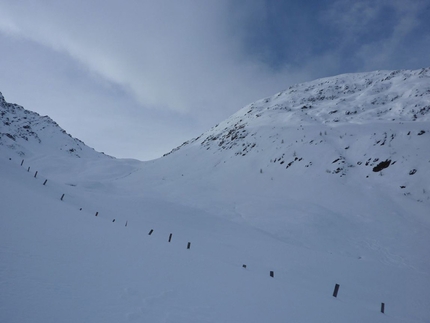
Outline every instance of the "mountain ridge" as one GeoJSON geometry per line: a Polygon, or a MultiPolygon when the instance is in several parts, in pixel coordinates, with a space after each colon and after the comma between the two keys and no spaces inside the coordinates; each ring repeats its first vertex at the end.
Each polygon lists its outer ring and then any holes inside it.
{"type": "Polygon", "coordinates": [[[18,104],[7,102],[0,91],[0,114],[1,118],[0,139],[0,146],[7,147],[12,150],[21,157],[31,157],[38,154],[38,151],[43,151],[43,154],[66,154],[74,158],[80,158],[87,155],[97,155],[94,149],[90,148],[82,141],[70,135],[48,116],[41,116],[37,113],[26,109],[18,104]]]}
{"type": "MultiPolygon", "coordinates": [[[[339,97],[329,91],[340,91],[334,87],[319,96],[321,100],[308,101],[302,93],[318,98],[319,89],[292,92],[297,96],[295,109],[285,103],[288,93],[261,100],[244,108],[201,136],[191,140],[164,157],[146,162],[111,158],[82,145],[82,150],[70,151],[80,144],[47,119],[12,106],[7,109],[1,103],[0,194],[2,201],[0,236],[0,284],[0,320],[7,322],[45,322],[51,320],[66,322],[239,322],[317,322],[427,322],[430,317],[427,301],[429,297],[430,193],[430,128],[426,112],[415,117],[411,110],[419,103],[420,110],[428,105],[427,83],[418,83],[418,92],[400,82],[407,74],[421,81],[429,75],[426,71],[385,72],[386,83],[398,79],[398,90],[410,93],[393,100],[387,89],[373,95],[343,94],[356,96],[353,102],[366,110],[351,114],[342,109],[330,114],[339,97]],[[338,297],[332,297],[334,284],[341,285],[338,297]],[[392,113],[402,114],[400,119],[392,120],[392,113]],[[313,104],[303,109],[302,99],[313,104]],[[379,312],[383,303],[387,314],[379,312]],[[390,104],[399,104],[390,110],[390,104]]],[[[346,76],[363,80],[363,89],[367,83],[362,76],[346,76]]]]}
{"type": "MultiPolygon", "coordinates": [[[[217,140],[223,131],[228,133],[223,136],[228,139],[234,139],[238,136],[243,138],[244,126],[243,119],[250,119],[261,118],[263,111],[266,115],[277,110],[285,113],[280,123],[307,124],[322,123],[326,124],[343,123],[360,123],[360,121],[396,121],[400,122],[413,121],[421,121],[426,122],[430,120],[430,67],[412,71],[410,70],[381,71],[362,73],[353,73],[323,78],[291,86],[286,90],[269,97],[256,101],[244,107],[227,119],[188,143],[194,142],[205,136],[206,141],[217,140]],[[359,100],[358,104],[350,103],[362,96],[366,96],[366,100],[359,100]],[[325,101],[329,101],[330,105],[325,105],[325,101]],[[406,92],[401,87],[407,88],[406,92]],[[403,104],[406,100],[408,105],[403,104]]],[[[223,140],[217,141],[222,147],[223,140]]]]}
{"type": "MultiPolygon", "coordinates": [[[[430,202],[430,185],[423,179],[430,175],[429,169],[430,155],[425,147],[430,145],[430,67],[417,70],[382,71],[334,76],[294,85],[288,89],[245,106],[233,115],[196,138],[191,139],[155,161],[145,162],[118,160],[112,164],[122,164],[125,175],[116,174],[120,177],[137,172],[141,169],[155,167],[154,174],[165,173],[161,177],[172,176],[170,172],[193,172],[187,167],[205,169],[210,173],[212,168],[230,164],[251,164],[260,172],[274,171],[278,177],[281,172],[297,172],[305,176],[315,176],[317,171],[341,177],[351,176],[364,185],[371,183],[382,185],[382,189],[393,191],[393,195],[402,195],[420,202],[430,202]],[[197,163],[177,163],[183,168],[179,169],[174,165],[162,169],[165,159],[193,160],[197,163]]],[[[58,160],[83,173],[89,165],[88,160],[100,160],[91,167],[99,167],[99,163],[109,156],[96,152],[68,134],[51,119],[26,110],[19,105],[7,103],[1,94],[0,103],[2,122],[0,130],[0,148],[10,149],[23,158],[32,158],[38,167],[42,167],[45,172],[49,171],[44,165],[47,159],[58,160]],[[69,156],[74,158],[67,162],[60,156],[69,156]]]]}
{"type": "Polygon", "coordinates": [[[208,131],[176,148],[164,156],[192,155],[197,161],[203,155],[210,155],[215,161],[205,160],[209,167],[231,163],[253,163],[257,171],[280,170],[298,172],[306,176],[315,176],[315,170],[342,177],[349,174],[358,180],[357,185],[382,184],[384,189],[395,190],[394,195],[403,195],[428,204],[430,187],[424,178],[429,178],[430,153],[426,147],[430,147],[430,68],[412,71],[383,71],[355,74],[347,74],[317,80],[292,86],[287,90],[248,105],[208,131]]]}

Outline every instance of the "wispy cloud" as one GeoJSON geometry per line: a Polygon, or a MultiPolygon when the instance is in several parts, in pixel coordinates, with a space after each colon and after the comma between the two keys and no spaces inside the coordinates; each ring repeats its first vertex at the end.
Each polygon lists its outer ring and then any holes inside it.
{"type": "Polygon", "coordinates": [[[428,44],[425,40],[425,30],[430,31],[430,26],[423,13],[430,13],[430,7],[427,1],[416,0],[408,1],[397,0],[393,1],[380,0],[376,1],[346,1],[342,0],[334,3],[321,14],[322,21],[327,24],[337,29],[339,47],[334,50],[343,55],[349,55],[350,59],[354,61],[351,65],[365,70],[382,69],[408,68],[408,63],[416,68],[420,67],[415,58],[421,54],[411,50],[422,51],[421,66],[426,66],[429,62],[424,52],[429,49],[428,44]]]}
{"type": "Polygon", "coordinates": [[[215,100],[227,96],[231,98],[238,97],[229,104],[243,104],[240,99],[245,93],[262,92],[259,88],[276,88],[279,81],[272,73],[268,74],[263,64],[247,59],[240,50],[240,42],[229,34],[230,28],[226,3],[222,1],[210,2],[199,5],[192,1],[131,2],[126,9],[121,1],[92,1],[80,6],[73,2],[40,3],[36,6],[28,5],[32,2],[19,1],[19,4],[1,5],[2,21],[1,28],[49,47],[54,50],[66,53],[84,65],[91,71],[99,74],[108,80],[121,85],[130,90],[140,103],[148,107],[158,107],[184,111],[188,111],[206,106],[215,100]],[[244,81],[249,86],[243,87],[244,81]]]}

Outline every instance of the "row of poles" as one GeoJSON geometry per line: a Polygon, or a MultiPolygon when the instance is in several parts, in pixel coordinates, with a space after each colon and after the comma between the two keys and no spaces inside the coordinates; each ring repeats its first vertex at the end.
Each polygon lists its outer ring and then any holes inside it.
{"type": "MultiPolygon", "coordinates": [[[[169,235],[168,242],[170,243],[172,239],[173,234],[171,232],[169,235]]],[[[61,201],[63,201],[65,196],[65,193],[63,193],[60,198],[61,201]]],[[[191,247],[191,242],[188,242],[187,245],[187,249],[190,249],[191,247]]],[[[147,235],[152,235],[152,234],[154,231],[152,228],[147,235]]],[[[36,171],[34,175],[34,178],[37,178],[38,171],[36,171]]],[[[46,178],[42,185],[46,185],[46,184],[48,180],[46,178]]],[[[95,214],[96,218],[99,214],[99,213],[98,210],[95,214]]],[[[21,166],[23,166],[24,162],[24,158],[21,162],[21,166]]],[[[125,225],[127,228],[128,222],[128,221],[126,221],[125,225]]],[[[27,170],[29,173],[30,171],[30,165],[27,170]]],[[[114,222],[117,220],[113,219],[112,222],[114,222]]],[[[79,209],[82,210],[82,208],[79,209]]]]}
{"type": "MultiPolygon", "coordinates": [[[[172,240],[172,238],[173,234],[171,233],[170,232],[168,239],[169,244],[172,240]]],[[[188,242],[187,245],[187,249],[190,249],[191,247],[191,242],[188,242]]],[[[148,235],[152,235],[152,234],[154,231],[154,229],[151,229],[148,234],[148,235]]]]}
{"type": "MultiPolygon", "coordinates": [[[[333,297],[337,298],[340,286],[339,284],[335,284],[335,285],[333,293],[333,297]]],[[[381,313],[385,313],[385,303],[381,303],[380,311],[381,313]]]]}
{"type": "MultiPolygon", "coordinates": [[[[334,290],[333,293],[333,297],[337,298],[340,286],[339,284],[335,284],[334,290]]],[[[385,303],[381,303],[380,310],[381,313],[385,313],[385,303]]],[[[171,233],[170,233],[168,238],[168,242],[170,243],[172,239],[173,234],[171,233]]],[[[274,271],[270,271],[269,274],[270,277],[274,278],[274,271]]],[[[187,242],[187,251],[191,246],[191,242],[187,242]]],[[[62,202],[66,194],[62,194],[62,195],[60,199],[62,202]]],[[[152,228],[147,235],[151,235],[154,231],[152,228]]],[[[36,171],[33,178],[37,178],[38,171],[36,171]]],[[[248,265],[244,264],[241,266],[246,269],[248,265]]],[[[45,186],[48,180],[46,178],[43,184],[45,186]]],[[[99,212],[96,212],[95,214],[96,218],[99,214],[99,212]]],[[[21,163],[22,167],[24,163],[24,158],[21,163]]],[[[128,222],[128,221],[126,221],[125,225],[127,228],[128,222]]],[[[30,171],[30,167],[28,167],[27,171],[29,172],[30,171]]],[[[116,222],[114,218],[112,222],[116,222]]],[[[82,208],[79,209],[82,210],[82,208]]]]}

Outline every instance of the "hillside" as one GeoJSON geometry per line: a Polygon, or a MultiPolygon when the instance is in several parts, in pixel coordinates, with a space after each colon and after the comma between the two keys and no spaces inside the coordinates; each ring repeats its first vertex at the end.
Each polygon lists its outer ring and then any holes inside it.
{"type": "MultiPolygon", "coordinates": [[[[214,210],[218,216],[245,222],[273,234],[280,239],[317,249],[328,246],[336,252],[350,253],[359,256],[361,246],[368,244],[367,234],[373,231],[371,224],[377,221],[395,221],[405,216],[428,223],[430,206],[430,125],[429,120],[430,92],[430,68],[416,71],[392,71],[342,75],[293,86],[288,90],[245,107],[229,118],[197,138],[185,143],[161,159],[146,164],[130,178],[123,178],[124,182],[139,186],[141,191],[151,192],[155,190],[177,202],[214,210]],[[342,231],[335,227],[339,222],[345,222],[342,231]],[[345,245],[343,239],[353,239],[353,243],[345,245]],[[144,185],[151,182],[150,188],[144,185]]],[[[409,258],[411,249],[424,246],[410,229],[403,238],[414,243],[401,243],[402,259],[409,258]]],[[[392,236],[382,225],[379,229],[385,247],[398,243],[398,237],[392,236]]],[[[429,271],[428,262],[424,261],[425,270],[429,271]]]]}
{"type": "Polygon", "coordinates": [[[121,176],[125,172],[131,171],[133,165],[141,162],[133,160],[118,160],[110,156],[97,152],[80,140],[71,136],[54,121],[47,116],[41,116],[37,113],[27,110],[16,104],[8,103],[0,92],[0,154],[17,158],[20,162],[25,159],[25,166],[35,168],[40,172],[60,180],[65,183],[71,180],[80,180],[90,185],[96,184],[100,181],[121,176]],[[95,176],[100,169],[104,169],[101,177],[95,176]],[[118,165],[124,165],[119,169],[118,165]]]}
{"type": "Polygon", "coordinates": [[[57,123],[47,116],[41,116],[34,112],[25,109],[19,105],[6,102],[2,94],[0,92],[0,109],[1,121],[0,146],[3,150],[5,147],[23,158],[30,158],[37,154],[40,155],[51,155],[60,154],[74,158],[94,158],[100,156],[93,149],[88,147],[81,141],[67,134],[66,131],[59,127],[57,123]]]}
{"type": "Polygon", "coordinates": [[[246,106],[231,117],[199,137],[172,151],[189,149],[186,153],[199,149],[198,155],[209,155],[214,162],[207,161],[212,167],[217,163],[254,163],[257,171],[272,171],[313,176],[322,172],[341,177],[355,177],[364,183],[381,183],[396,192],[421,202],[429,200],[429,193],[428,181],[421,182],[418,178],[429,178],[430,151],[425,147],[430,147],[430,68],[414,71],[390,71],[356,74],[349,74],[322,79],[294,86],[285,91],[246,106]]]}
{"type": "Polygon", "coordinates": [[[0,100],[0,194],[2,201],[0,236],[0,322],[216,322],[428,322],[430,292],[430,169],[430,72],[428,68],[415,71],[384,71],[336,76],[296,85],[271,97],[252,103],[200,136],[185,143],[159,159],[148,162],[116,159],[96,152],[65,133],[54,121],[0,100]],[[334,284],[341,284],[338,297],[332,297],[334,284]],[[385,314],[380,313],[381,302],[385,304],[385,314]]]}

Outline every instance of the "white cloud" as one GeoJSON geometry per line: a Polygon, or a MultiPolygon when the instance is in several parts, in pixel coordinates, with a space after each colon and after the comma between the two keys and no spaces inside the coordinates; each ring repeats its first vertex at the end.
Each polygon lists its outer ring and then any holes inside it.
{"type": "MultiPolygon", "coordinates": [[[[412,33],[420,24],[419,16],[426,5],[425,2],[419,1],[403,2],[405,1],[391,1],[387,3],[395,12],[396,19],[392,27],[392,32],[385,38],[379,41],[363,45],[361,49],[357,52],[357,56],[363,61],[366,70],[380,69],[383,68],[388,69],[392,68],[392,63],[403,59],[405,63],[409,60],[414,58],[418,53],[412,53],[416,49],[411,48],[409,52],[405,42],[416,37],[412,33]]],[[[426,67],[424,66],[416,66],[419,67],[426,67]]]]}
{"type": "MultiPolygon", "coordinates": [[[[7,21],[10,31],[56,50],[65,52],[86,66],[89,70],[99,74],[108,80],[128,88],[139,102],[146,106],[167,108],[185,112],[200,109],[205,106],[210,107],[217,98],[228,97],[229,104],[234,105],[246,104],[240,98],[251,97],[279,88],[279,79],[257,62],[249,61],[240,51],[240,40],[234,39],[229,35],[228,8],[225,1],[198,3],[191,1],[128,2],[126,6],[120,1],[94,1],[82,3],[64,1],[52,3],[38,2],[38,6],[30,6],[31,1],[15,2],[1,5],[3,14],[0,20],[7,21]],[[265,79],[263,83],[256,79],[265,79]]],[[[3,31],[6,24],[1,24],[3,31]]]]}
{"type": "Polygon", "coordinates": [[[327,23],[331,24],[337,27],[344,36],[343,41],[350,41],[354,39],[358,33],[368,29],[368,23],[376,19],[381,8],[381,1],[370,1],[364,0],[354,1],[348,0],[350,1],[336,1],[321,14],[322,19],[327,23]]]}
{"type": "MultiPolygon", "coordinates": [[[[274,73],[259,62],[249,59],[241,48],[240,32],[231,33],[236,24],[229,21],[229,5],[227,1],[206,2],[186,1],[162,1],[152,2],[130,1],[125,4],[121,1],[23,1],[1,1],[0,6],[0,31],[22,42],[18,51],[33,51],[38,46],[39,55],[27,55],[34,65],[26,69],[14,60],[13,54],[3,56],[3,68],[8,69],[10,75],[21,75],[25,82],[15,79],[15,87],[12,92],[17,93],[17,87],[21,88],[21,95],[13,95],[18,103],[54,118],[67,130],[96,148],[118,156],[124,156],[123,145],[117,140],[128,137],[144,150],[152,146],[148,154],[132,153],[140,158],[153,158],[166,152],[192,135],[196,136],[248,103],[281,90],[298,80],[304,80],[300,73],[285,75],[282,71],[274,73]],[[122,95],[106,100],[106,90],[119,85],[122,95]],[[111,150],[104,148],[110,143],[122,148],[111,150]],[[15,65],[15,71],[11,70],[7,59],[15,65]],[[134,117],[127,114],[128,109],[134,109],[134,117]],[[158,143],[150,142],[153,136],[157,138],[158,143]],[[94,129],[89,129],[89,121],[93,122],[94,129]],[[28,102],[23,96],[32,97],[28,102]],[[70,76],[77,70],[79,75],[70,76]],[[111,120],[120,119],[121,123],[111,120]]],[[[7,89],[12,89],[12,84],[6,84],[7,89]]]]}
{"type": "Polygon", "coordinates": [[[424,35],[420,35],[420,28],[423,22],[420,18],[423,10],[428,10],[428,2],[420,0],[405,1],[401,0],[379,0],[375,1],[367,0],[343,0],[335,2],[321,14],[322,22],[336,28],[338,35],[337,46],[331,51],[331,55],[347,56],[355,67],[362,71],[380,69],[415,68],[424,67],[428,62],[425,56],[413,51],[417,50],[421,51],[428,49],[424,35]],[[417,56],[422,56],[422,59],[417,59],[417,56]]]}

